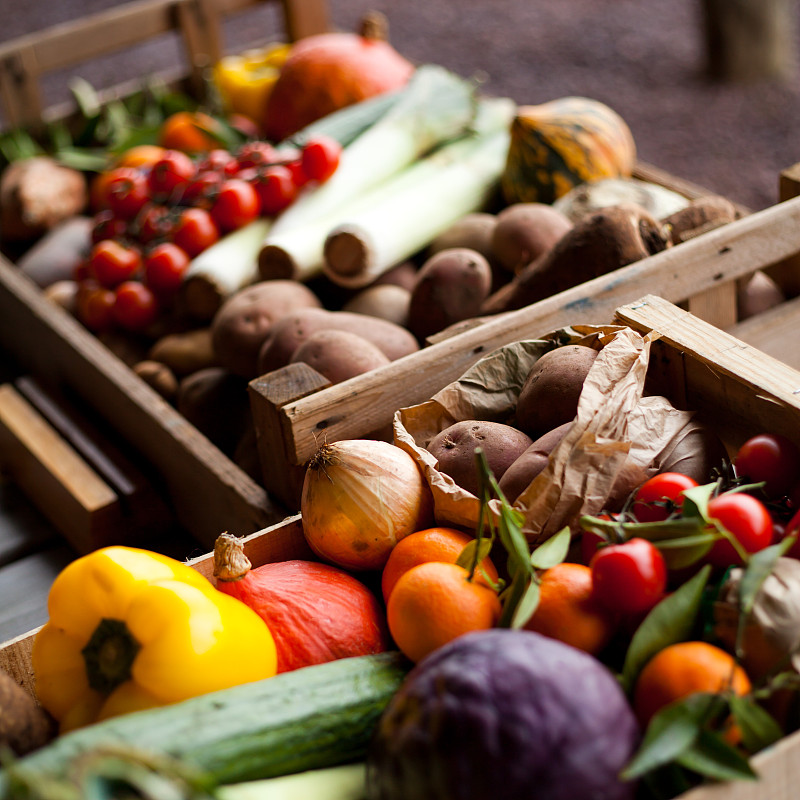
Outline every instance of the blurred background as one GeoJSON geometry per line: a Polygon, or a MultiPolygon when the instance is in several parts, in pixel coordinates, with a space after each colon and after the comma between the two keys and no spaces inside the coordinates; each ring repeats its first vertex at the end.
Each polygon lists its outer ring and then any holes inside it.
{"type": "MultiPolygon", "coordinates": [[[[779,171],[800,160],[800,142],[797,135],[800,119],[800,83],[797,65],[791,64],[781,77],[736,81],[711,80],[707,77],[702,8],[712,0],[668,0],[658,3],[627,0],[599,3],[594,0],[430,0],[393,3],[388,0],[331,0],[329,5],[332,27],[354,30],[365,11],[375,8],[388,16],[391,41],[399,51],[415,62],[435,61],[465,76],[482,75],[487,93],[510,96],[521,104],[535,104],[566,95],[582,95],[603,101],[620,113],[633,131],[641,159],[757,210],[776,202],[779,171]]],[[[154,41],[131,52],[87,64],[80,74],[97,88],[182,63],[182,54],[179,40],[154,41]]],[[[18,5],[14,14],[4,15],[0,42],[119,4],[122,0],[39,0],[18,5]]],[[[272,40],[280,30],[278,6],[267,4],[225,22],[225,48],[228,53],[272,40]]],[[[793,0],[748,0],[753,4],[781,6],[783,35],[795,46],[799,35],[793,0]]],[[[46,105],[68,96],[68,75],[48,77],[43,85],[46,105]]]]}

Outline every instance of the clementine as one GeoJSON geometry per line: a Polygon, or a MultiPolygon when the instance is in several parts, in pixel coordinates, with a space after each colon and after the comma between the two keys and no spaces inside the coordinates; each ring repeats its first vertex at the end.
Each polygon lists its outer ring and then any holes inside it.
{"type": "Polygon", "coordinates": [[[209,151],[220,146],[218,140],[211,133],[217,125],[214,119],[201,112],[180,111],[171,115],[162,123],[159,133],[159,143],[163,148],[180,150],[191,154],[209,151]]]}
{"type": "Polygon", "coordinates": [[[592,573],[588,566],[576,563],[563,563],[544,571],[541,576],[539,603],[532,617],[525,626],[529,630],[534,631],[566,643],[591,654],[596,655],[608,644],[617,627],[617,617],[606,609],[593,595],[592,573]]]}
{"type": "MultiPolygon", "coordinates": [[[[729,690],[740,696],[748,693],[751,688],[750,679],[744,670],[728,652],[712,644],[701,641],[688,641],[669,645],[657,653],[646,663],[637,680],[634,690],[633,702],[634,710],[642,726],[646,726],[655,714],[669,704],[699,692],[717,693],[729,690]]],[[[740,737],[734,732],[733,743],[740,737]]]]}
{"type": "MultiPolygon", "coordinates": [[[[398,542],[392,550],[382,572],[381,586],[384,599],[387,603],[391,592],[400,576],[416,565],[429,562],[440,562],[455,563],[463,549],[475,538],[469,534],[452,528],[442,527],[433,527],[410,534],[398,542]]],[[[487,556],[479,565],[480,569],[475,576],[481,578],[480,570],[483,570],[491,581],[496,583],[498,579],[497,570],[487,556]]]]}
{"type": "Polygon", "coordinates": [[[387,618],[390,632],[400,650],[413,662],[418,662],[430,653],[454,639],[471,631],[493,628],[500,617],[501,606],[496,592],[485,584],[470,578],[467,570],[453,563],[439,562],[427,562],[413,567],[400,576],[389,598],[387,609],[387,618]]]}

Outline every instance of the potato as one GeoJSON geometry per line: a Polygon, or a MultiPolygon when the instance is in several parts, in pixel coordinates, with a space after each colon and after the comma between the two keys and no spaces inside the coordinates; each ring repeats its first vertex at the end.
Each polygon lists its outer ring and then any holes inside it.
{"type": "Polygon", "coordinates": [[[165,363],[153,360],[144,360],[134,365],[133,370],[140,378],[163,397],[167,402],[174,403],[177,397],[179,382],[177,377],[173,370],[165,363]]]}
{"type": "Polygon", "coordinates": [[[408,316],[408,329],[421,340],[457,322],[476,316],[492,288],[492,275],[491,268],[486,258],[476,251],[464,247],[443,250],[429,258],[420,269],[415,286],[411,294],[408,316]]]}
{"type": "Polygon", "coordinates": [[[180,378],[204,368],[217,365],[217,361],[212,340],[211,328],[198,328],[183,332],[167,334],[156,341],[151,348],[148,354],[150,360],[159,362],[169,367],[176,376],[180,378]]]}
{"type": "Polygon", "coordinates": [[[530,202],[514,203],[498,213],[493,233],[491,246],[497,260],[509,272],[516,273],[553,247],[558,240],[572,227],[572,223],[563,213],[544,203],[530,202]]]}
{"type": "Polygon", "coordinates": [[[733,203],[725,197],[717,195],[709,195],[697,198],[684,208],[671,214],[662,220],[667,227],[672,244],[678,244],[699,234],[728,223],[737,218],[737,210],[733,203]]]}
{"type": "Polygon", "coordinates": [[[761,313],[783,302],[786,298],[782,289],[771,277],[761,270],[757,270],[746,280],[737,283],[737,299],[738,317],[740,321],[761,313]]]}
{"type": "Polygon", "coordinates": [[[477,420],[464,420],[451,425],[432,438],[426,448],[437,460],[439,471],[448,475],[462,488],[477,496],[479,489],[479,476],[474,449],[481,447],[485,454],[489,468],[498,481],[506,471],[532,443],[531,438],[521,431],[509,425],[497,422],[477,420]]]}
{"type": "Polygon", "coordinates": [[[548,464],[551,452],[558,446],[573,423],[569,421],[543,435],[533,442],[506,470],[502,477],[498,482],[500,488],[510,503],[514,503],[519,496],[548,464]]]}
{"type": "Polygon", "coordinates": [[[472,212],[463,216],[431,241],[428,248],[428,257],[444,250],[455,248],[465,248],[479,252],[491,265],[496,259],[492,246],[492,240],[497,220],[497,216],[488,212],[472,212]]]}
{"type": "Polygon", "coordinates": [[[597,351],[582,345],[566,345],[547,352],[538,359],[526,378],[517,400],[516,413],[516,424],[531,437],[537,437],[575,418],[578,404],[584,381],[597,356],[597,351]]]}
{"type": "Polygon", "coordinates": [[[17,756],[22,756],[48,743],[56,734],[56,725],[51,716],[7,673],[0,669],[0,750],[9,750],[17,756]]]}
{"type": "Polygon", "coordinates": [[[387,320],[403,327],[407,326],[411,294],[410,289],[394,284],[380,284],[376,283],[360,291],[343,306],[342,310],[349,312],[362,314],[387,320]]]}
{"type": "Polygon", "coordinates": [[[303,284],[292,280],[260,281],[244,288],[227,299],[216,313],[211,324],[211,333],[214,352],[219,364],[234,374],[250,379],[258,375],[257,364],[258,354],[272,324],[283,316],[301,308],[321,308],[322,304],[316,294],[303,284]]]}
{"type": "Polygon", "coordinates": [[[34,281],[40,288],[46,288],[57,282],[74,279],[76,267],[89,256],[92,246],[92,232],[94,221],[90,216],[76,215],[61,222],[51,229],[40,239],[16,262],[21,271],[34,281]]]}
{"type": "Polygon", "coordinates": [[[229,456],[234,450],[251,418],[246,380],[219,367],[210,367],[198,371],[184,378],[179,384],[176,406],[182,415],[221,450],[229,456]]]}
{"type": "Polygon", "coordinates": [[[420,349],[416,339],[407,329],[388,321],[376,318],[366,321],[363,315],[352,312],[307,308],[288,314],[273,326],[263,344],[258,359],[258,374],[263,374],[281,368],[289,363],[296,349],[315,332],[325,329],[345,330],[362,336],[377,346],[391,361],[420,349]]]}
{"type": "Polygon", "coordinates": [[[390,359],[374,344],[361,336],[352,332],[332,329],[324,329],[313,334],[296,349],[289,363],[304,362],[335,384],[389,363],[390,359]]]}

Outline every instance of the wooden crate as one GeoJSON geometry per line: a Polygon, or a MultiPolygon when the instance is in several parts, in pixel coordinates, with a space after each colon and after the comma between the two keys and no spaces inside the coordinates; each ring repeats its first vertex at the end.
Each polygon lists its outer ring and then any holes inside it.
{"type": "MultiPolygon", "coordinates": [[[[800,372],[769,356],[658,296],[646,295],[635,301],[622,305],[608,318],[644,333],[659,333],[651,359],[651,377],[662,380],[674,404],[711,412],[721,435],[734,445],[744,437],[766,430],[784,431],[798,441],[800,426],[800,372]]],[[[763,800],[794,800],[796,764],[800,755],[800,733],[795,733],[753,758],[753,765],[761,777],[757,783],[740,782],[702,787],[682,795],[679,800],[763,800]]],[[[245,552],[254,565],[296,558],[312,558],[303,536],[301,515],[295,515],[278,524],[244,537],[245,552]]],[[[35,630],[0,645],[0,667],[8,672],[30,693],[34,694],[30,657],[35,630]]],[[[188,562],[212,582],[213,555],[209,553],[188,562]]],[[[583,321],[579,310],[575,310],[568,322],[583,321]]]]}

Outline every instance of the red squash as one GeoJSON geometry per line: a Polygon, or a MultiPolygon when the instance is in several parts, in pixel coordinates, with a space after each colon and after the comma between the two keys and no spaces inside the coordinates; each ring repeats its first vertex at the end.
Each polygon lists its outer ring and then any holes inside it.
{"type": "Polygon", "coordinates": [[[372,654],[387,650],[390,642],[383,609],[376,597],[365,585],[348,573],[336,567],[311,561],[295,560],[265,564],[254,569],[244,554],[241,540],[223,533],[217,540],[215,548],[215,574],[219,590],[240,600],[256,611],[268,625],[276,644],[278,672],[286,672],[302,667],[348,657],[372,654]]]}

